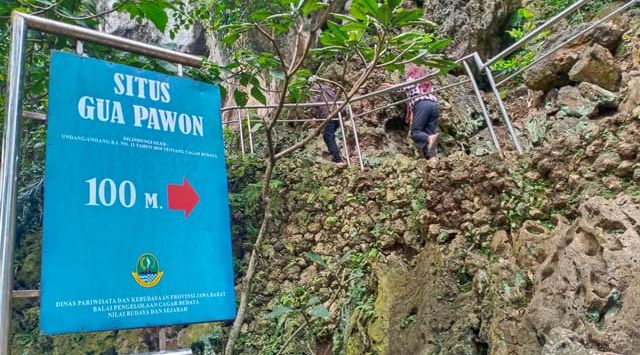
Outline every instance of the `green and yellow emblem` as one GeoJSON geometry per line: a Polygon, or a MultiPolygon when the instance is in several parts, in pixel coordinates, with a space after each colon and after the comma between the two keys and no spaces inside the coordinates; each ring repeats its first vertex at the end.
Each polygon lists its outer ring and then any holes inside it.
{"type": "Polygon", "coordinates": [[[132,274],[133,277],[138,284],[143,287],[153,287],[157,285],[161,279],[163,275],[163,273],[160,269],[159,263],[157,258],[153,254],[149,253],[145,253],[140,256],[137,262],[135,270],[132,274]]]}

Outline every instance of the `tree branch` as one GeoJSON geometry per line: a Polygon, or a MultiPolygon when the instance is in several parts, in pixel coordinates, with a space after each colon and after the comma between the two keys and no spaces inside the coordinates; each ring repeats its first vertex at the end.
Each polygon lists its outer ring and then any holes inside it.
{"type": "Polygon", "coordinates": [[[271,158],[267,163],[266,171],[263,177],[263,183],[261,195],[264,209],[262,221],[260,229],[252,250],[249,263],[247,269],[243,282],[239,306],[236,318],[230,331],[228,340],[225,349],[225,354],[229,355],[233,354],[235,344],[240,334],[240,331],[245,319],[252,282],[256,270],[259,250],[262,242],[267,232],[272,216],[271,210],[272,206],[270,195],[270,181],[274,171],[274,162],[271,158]]]}
{"type": "Polygon", "coordinates": [[[407,53],[417,44],[417,41],[415,41],[412,43],[399,54],[392,60],[389,61],[385,63],[377,64],[376,67],[379,68],[394,64],[396,62],[400,60],[407,53]]]}
{"type": "Polygon", "coordinates": [[[103,17],[111,13],[118,11],[119,8],[125,4],[125,2],[119,4],[113,8],[109,10],[103,11],[103,12],[91,15],[86,15],[77,17],[64,14],[58,11],[55,11],[58,15],[64,18],[71,20],[85,20],[103,17]]]}
{"type": "Polygon", "coordinates": [[[286,73],[288,69],[285,61],[285,57],[282,52],[275,38],[259,25],[255,25],[256,28],[272,45],[273,46],[277,56],[281,59],[280,64],[281,68],[284,73],[286,73]]]}

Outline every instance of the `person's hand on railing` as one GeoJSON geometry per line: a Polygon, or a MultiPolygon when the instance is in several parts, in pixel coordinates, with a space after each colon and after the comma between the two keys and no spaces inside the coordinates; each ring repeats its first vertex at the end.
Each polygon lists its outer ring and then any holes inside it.
{"type": "Polygon", "coordinates": [[[309,122],[311,128],[316,128],[318,125],[319,120],[318,119],[314,117],[315,118],[312,118],[309,122]]]}

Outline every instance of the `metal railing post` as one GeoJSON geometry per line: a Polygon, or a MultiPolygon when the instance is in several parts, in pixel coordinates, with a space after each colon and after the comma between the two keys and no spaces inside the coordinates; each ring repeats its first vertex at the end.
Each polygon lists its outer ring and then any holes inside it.
{"type": "Polygon", "coordinates": [[[484,117],[491,136],[491,138],[497,151],[501,157],[504,157],[501,147],[494,130],[493,125],[484,101],[472,71],[467,62],[463,61],[462,63],[470,79],[475,94],[481,107],[482,113],[484,117]]]}
{"type": "Polygon", "coordinates": [[[27,24],[24,18],[13,12],[12,17],[12,29],[7,82],[7,93],[5,123],[2,154],[2,168],[0,172],[0,321],[0,353],[9,355],[10,337],[11,299],[13,284],[13,275],[12,264],[15,234],[15,211],[17,188],[18,164],[20,141],[20,124],[24,79],[25,46],[27,31],[27,24]]]}
{"type": "Polygon", "coordinates": [[[202,58],[197,56],[184,53],[121,37],[82,27],[60,22],[46,18],[14,11],[12,17],[18,16],[25,20],[28,28],[52,34],[60,35],[75,39],[94,43],[104,45],[109,47],[156,58],[172,62],[179,63],[193,67],[201,67],[203,62],[202,58]]]}
{"type": "Polygon", "coordinates": [[[253,154],[254,154],[254,148],[253,141],[252,128],[250,116],[250,112],[247,108],[246,113],[247,120],[248,126],[248,133],[249,137],[250,153],[253,154]]]}
{"type": "Polygon", "coordinates": [[[360,168],[363,172],[364,166],[363,159],[359,142],[359,140],[356,123],[355,122],[352,107],[350,103],[347,106],[353,131],[356,150],[358,156],[360,168]]]}
{"type": "Polygon", "coordinates": [[[344,148],[346,156],[347,163],[350,167],[351,164],[349,151],[347,141],[345,127],[343,123],[343,118],[341,112],[338,112],[338,117],[340,125],[343,141],[344,148]]]}
{"type": "Polygon", "coordinates": [[[514,129],[503,101],[500,96],[500,92],[496,86],[490,67],[484,65],[484,64],[477,53],[474,56],[475,62],[479,69],[485,72],[488,80],[498,104],[501,113],[518,154],[522,154],[523,150],[518,139],[517,134],[514,129]]]}
{"type": "Polygon", "coordinates": [[[165,327],[161,327],[158,331],[159,340],[158,338],[159,344],[159,350],[161,351],[165,351],[167,346],[167,338],[166,329],[165,327]]]}
{"type": "Polygon", "coordinates": [[[83,56],[84,54],[84,46],[82,41],[78,40],[76,42],[76,54],[80,56],[83,56]]]}
{"type": "Polygon", "coordinates": [[[246,154],[245,153],[244,136],[243,130],[243,126],[241,114],[240,109],[238,109],[237,111],[236,109],[239,127],[239,130],[241,147],[242,155],[246,154]]]}

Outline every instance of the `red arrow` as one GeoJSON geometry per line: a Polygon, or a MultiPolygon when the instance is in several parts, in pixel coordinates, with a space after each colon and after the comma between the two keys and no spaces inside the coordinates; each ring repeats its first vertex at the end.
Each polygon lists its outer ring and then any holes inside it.
{"type": "Polygon", "coordinates": [[[176,185],[168,184],[168,199],[169,209],[174,210],[185,210],[185,218],[187,218],[199,200],[199,196],[189,183],[187,179],[183,177],[183,185],[176,185]]]}

